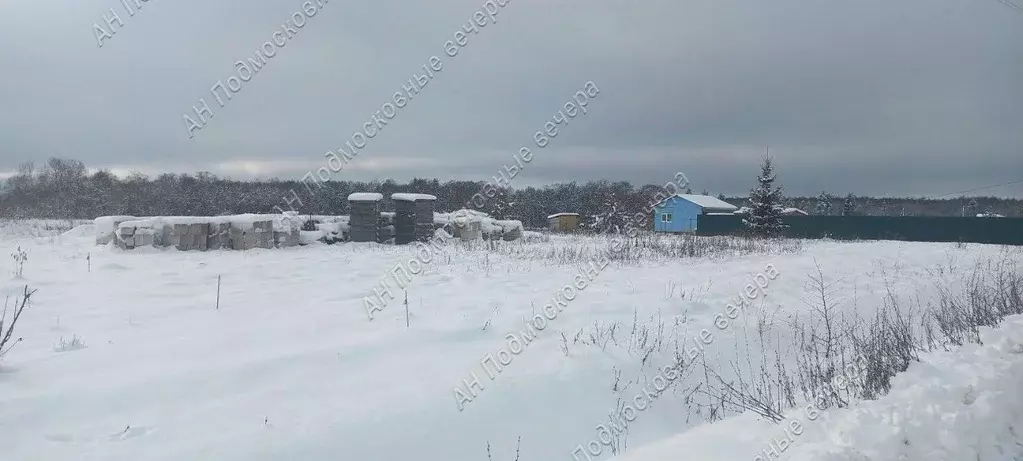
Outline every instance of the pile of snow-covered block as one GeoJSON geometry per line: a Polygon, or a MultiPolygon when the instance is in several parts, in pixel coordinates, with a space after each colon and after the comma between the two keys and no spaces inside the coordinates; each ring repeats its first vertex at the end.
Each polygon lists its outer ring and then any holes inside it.
{"type": "Polygon", "coordinates": [[[378,229],[380,217],[380,202],[383,198],[383,195],[378,193],[352,193],[347,197],[351,207],[350,230],[350,239],[354,242],[371,242],[378,241],[378,229]]]}
{"type": "Polygon", "coordinates": [[[300,231],[303,220],[290,211],[281,215],[263,215],[251,214],[209,217],[150,217],[138,218],[127,216],[99,217],[95,220],[96,242],[101,245],[113,242],[122,249],[131,249],[148,246],[159,247],[174,247],[181,251],[229,248],[239,250],[294,246],[301,243],[300,231]]]}
{"type": "Polygon", "coordinates": [[[391,195],[397,215],[395,222],[395,243],[407,243],[413,241],[426,241],[433,235],[435,219],[434,208],[437,197],[429,194],[411,193],[395,193],[391,195]]]}
{"type": "MultiPolygon", "coordinates": [[[[306,221],[312,221],[316,231],[313,233],[320,233],[311,240],[321,240],[327,243],[331,243],[345,241],[349,240],[350,228],[350,216],[335,216],[307,215],[305,217],[306,221]]],[[[314,231],[303,231],[303,233],[311,237],[315,235],[306,233],[314,231]]]]}
{"type": "Polygon", "coordinates": [[[125,221],[140,219],[133,216],[105,216],[94,219],[94,225],[96,236],[96,243],[99,245],[105,245],[115,240],[115,234],[120,224],[125,221]]]}
{"type": "Polygon", "coordinates": [[[509,241],[522,239],[524,229],[520,220],[498,220],[491,217],[487,214],[476,210],[463,209],[449,213],[435,213],[434,222],[442,226],[446,231],[453,232],[453,236],[464,240],[483,239],[503,239],[509,241]]]}
{"type": "MultiPolygon", "coordinates": [[[[329,243],[352,240],[354,230],[349,216],[300,215],[290,211],[283,214],[249,214],[209,217],[154,217],[106,216],[95,219],[96,243],[102,245],[113,243],[124,250],[144,247],[173,247],[181,251],[198,250],[276,248],[300,245],[318,241],[329,243]],[[316,230],[303,230],[303,226],[311,222],[307,228],[316,230]]],[[[449,213],[433,213],[434,227],[441,227],[455,238],[466,240],[518,240],[523,238],[523,224],[516,220],[497,220],[482,212],[467,209],[449,213]]],[[[371,241],[381,242],[393,238],[395,212],[378,212],[377,228],[371,241]]]]}

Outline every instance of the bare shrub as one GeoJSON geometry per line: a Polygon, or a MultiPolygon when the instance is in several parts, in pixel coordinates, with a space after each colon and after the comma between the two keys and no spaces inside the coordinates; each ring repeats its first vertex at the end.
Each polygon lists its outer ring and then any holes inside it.
{"type": "MultiPolygon", "coordinates": [[[[863,318],[854,310],[850,316],[836,315],[836,307],[845,301],[837,298],[833,288],[835,281],[826,281],[820,267],[808,277],[807,291],[814,295],[803,300],[810,307],[809,316],[793,321],[797,384],[806,399],[824,407],[848,405],[852,400],[876,399],[890,392],[894,376],[907,370],[922,352],[980,342],[979,328],[997,326],[1006,316],[1023,314],[1023,279],[1018,254],[1008,250],[999,258],[980,261],[967,271],[960,271],[952,260],[933,269],[929,273],[950,276],[937,282],[932,296],[898,297],[892,287],[890,274],[884,274],[887,290],[881,305],[871,317],[863,318]]],[[[768,408],[774,402],[764,396],[785,395],[786,365],[778,360],[774,369],[760,366],[761,381],[777,386],[772,392],[765,391],[762,386],[738,386],[727,389],[732,403],[772,419],[768,408]]],[[[795,403],[786,399],[785,403],[792,408],[795,403]]]]}
{"type": "Polygon", "coordinates": [[[790,253],[801,251],[803,246],[802,240],[790,239],[760,240],[741,236],[701,236],[690,234],[660,234],[649,232],[642,232],[633,237],[604,234],[549,238],[549,242],[502,241],[496,240],[459,242],[456,249],[466,252],[482,250],[499,255],[519,259],[536,260],[558,265],[583,264],[608,257],[615,262],[634,265],[647,264],[651,261],[670,261],[682,258],[714,258],[731,257],[755,254],[790,253]],[[620,239],[620,244],[611,244],[620,239]]]}
{"type": "Polygon", "coordinates": [[[980,343],[979,327],[995,326],[1007,316],[1023,313],[1023,276],[1015,259],[1005,252],[1001,259],[978,262],[966,279],[961,290],[955,290],[950,286],[940,283],[936,284],[938,296],[929,313],[929,320],[943,337],[936,343],[932,337],[928,342],[928,346],[947,344],[958,346],[968,343],[980,343]]]}
{"type": "Polygon", "coordinates": [[[13,261],[14,259],[15,265],[14,276],[18,278],[23,277],[24,268],[24,264],[27,260],[27,252],[19,246],[18,246],[16,251],[11,254],[13,261]]]}
{"type": "Polygon", "coordinates": [[[13,305],[9,304],[10,296],[6,299],[2,313],[0,316],[0,360],[18,343],[22,341],[22,337],[18,337],[12,341],[13,336],[17,323],[25,309],[30,305],[31,297],[37,290],[29,290],[26,285],[21,295],[14,301],[13,305]]]}
{"type": "Polygon", "coordinates": [[[939,280],[936,290],[927,290],[913,296],[897,296],[892,282],[899,274],[882,273],[887,289],[881,304],[872,314],[863,317],[854,309],[838,309],[849,300],[840,298],[836,284],[842,280],[828,280],[820,266],[808,276],[804,288],[807,294],[802,300],[809,309],[791,320],[789,344],[783,344],[781,335],[774,335],[775,320],[767,312],[760,311],[755,329],[742,328],[743,338],[735,342],[735,358],[717,367],[701,360],[703,382],[696,387],[703,400],[688,402],[705,421],[712,422],[734,414],[750,411],[774,422],[782,421],[784,412],[799,405],[795,394],[801,391],[803,399],[822,408],[848,406],[852,401],[877,399],[891,391],[893,378],[919,359],[922,352],[980,342],[980,327],[995,327],[1008,316],[1023,314],[1023,273],[1020,269],[1019,253],[1009,249],[999,258],[981,261],[966,270],[959,269],[953,260],[931,270],[949,280],[939,280]]]}
{"type": "Polygon", "coordinates": [[[80,337],[74,335],[70,338],[61,337],[58,342],[54,347],[54,352],[64,352],[84,349],[86,346],[80,337]]]}
{"type": "MultiPolygon", "coordinates": [[[[517,439],[516,451],[515,456],[512,461],[520,461],[521,436],[517,439]]],[[[491,446],[489,442],[487,442],[487,457],[488,461],[493,461],[491,450],[491,446]]]]}

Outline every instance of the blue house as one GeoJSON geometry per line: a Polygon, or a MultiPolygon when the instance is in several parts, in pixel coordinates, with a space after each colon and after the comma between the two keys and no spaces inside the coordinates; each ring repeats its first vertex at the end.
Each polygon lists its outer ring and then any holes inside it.
{"type": "Polygon", "coordinates": [[[654,207],[653,212],[654,224],[653,228],[654,232],[695,232],[697,225],[697,216],[703,214],[713,214],[718,213],[733,214],[738,208],[712,196],[687,194],[677,194],[663,200],[654,207]]]}

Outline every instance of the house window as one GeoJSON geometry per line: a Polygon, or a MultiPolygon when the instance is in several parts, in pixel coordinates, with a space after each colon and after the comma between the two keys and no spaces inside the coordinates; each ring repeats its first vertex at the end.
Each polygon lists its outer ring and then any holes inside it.
{"type": "Polygon", "coordinates": [[[662,213],[661,216],[661,222],[668,223],[672,222],[672,214],[670,213],[662,213]]]}

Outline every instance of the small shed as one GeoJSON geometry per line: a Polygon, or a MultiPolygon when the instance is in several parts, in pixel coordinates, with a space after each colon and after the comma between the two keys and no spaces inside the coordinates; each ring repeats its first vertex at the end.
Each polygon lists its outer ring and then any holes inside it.
{"type": "Polygon", "coordinates": [[[654,232],[695,232],[697,225],[697,216],[704,214],[727,214],[736,212],[738,208],[713,196],[689,194],[677,194],[664,199],[655,206],[653,212],[654,223],[653,228],[654,232]]]}
{"type": "Polygon", "coordinates": [[[382,194],[376,193],[352,193],[348,197],[351,206],[350,227],[350,237],[352,242],[376,242],[378,238],[378,222],[380,218],[379,202],[383,198],[382,194]]]}
{"type": "Polygon", "coordinates": [[[809,214],[801,209],[795,208],[785,208],[779,213],[783,216],[808,216],[809,214]]]}
{"type": "Polygon", "coordinates": [[[547,216],[549,224],[550,231],[573,231],[578,229],[580,220],[580,215],[577,213],[558,213],[547,216]]]}

